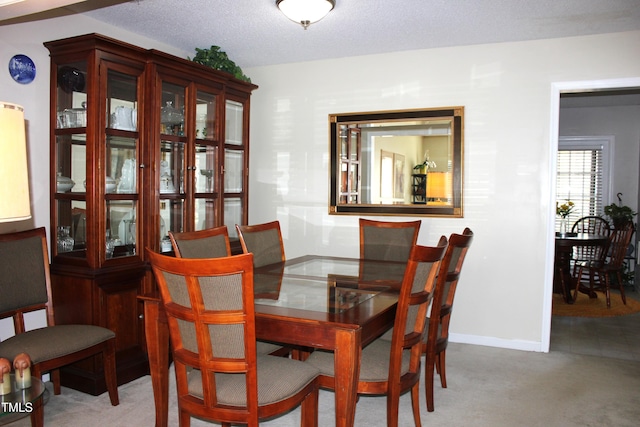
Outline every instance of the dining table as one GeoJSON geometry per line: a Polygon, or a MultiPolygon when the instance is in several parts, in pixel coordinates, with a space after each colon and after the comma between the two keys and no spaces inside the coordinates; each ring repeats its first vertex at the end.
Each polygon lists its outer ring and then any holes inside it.
{"type": "Polygon", "coordinates": [[[573,304],[574,300],[571,294],[571,290],[575,287],[577,278],[574,278],[571,273],[571,262],[574,247],[581,246],[603,246],[607,244],[608,240],[608,236],[595,234],[583,233],[556,233],[555,241],[554,274],[554,293],[562,294],[564,301],[569,304],[573,304]]]}
{"type": "MultiPolygon", "coordinates": [[[[327,256],[308,255],[254,269],[254,288],[256,335],[258,339],[303,349],[321,349],[334,351],[335,375],[335,426],[350,427],[354,425],[358,381],[362,348],[388,330],[393,326],[398,297],[406,263],[327,256]]],[[[144,319],[146,340],[155,407],[156,427],[167,427],[168,418],[169,330],[159,293],[139,296],[144,304],[144,319]]]]}

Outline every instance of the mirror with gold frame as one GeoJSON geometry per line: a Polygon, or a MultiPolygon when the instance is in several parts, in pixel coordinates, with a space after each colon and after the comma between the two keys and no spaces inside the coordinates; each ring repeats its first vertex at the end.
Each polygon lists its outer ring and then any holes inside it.
{"type": "Polygon", "coordinates": [[[435,216],[462,217],[464,121],[464,106],[425,109],[329,114],[330,140],[330,214],[384,215],[435,216]]]}

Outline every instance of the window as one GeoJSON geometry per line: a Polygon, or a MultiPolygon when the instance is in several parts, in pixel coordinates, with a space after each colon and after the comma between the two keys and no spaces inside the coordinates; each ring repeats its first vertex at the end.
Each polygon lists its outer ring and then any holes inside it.
{"type": "MultiPolygon", "coordinates": [[[[569,200],[575,204],[575,208],[568,218],[569,228],[578,219],[584,216],[603,214],[603,208],[608,198],[608,185],[609,177],[608,164],[610,144],[610,139],[601,137],[595,138],[576,138],[560,138],[557,167],[556,199],[560,205],[569,200]]],[[[560,218],[556,216],[556,229],[559,229],[560,218]]]]}

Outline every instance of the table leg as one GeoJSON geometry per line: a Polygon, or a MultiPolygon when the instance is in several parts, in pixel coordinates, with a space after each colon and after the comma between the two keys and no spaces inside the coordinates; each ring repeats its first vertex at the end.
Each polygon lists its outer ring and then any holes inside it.
{"type": "Polygon", "coordinates": [[[153,392],[155,405],[156,427],[168,427],[168,391],[169,333],[166,315],[160,306],[160,301],[144,300],[144,317],[146,341],[153,392]]]}
{"type": "Polygon", "coordinates": [[[554,279],[556,282],[556,288],[560,288],[563,298],[568,304],[574,303],[571,292],[573,288],[573,279],[571,275],[571,268],[570,264],[571,254],[571,248],[560,248],[556,247],[556,255],[554,279]]]}
{"type": "Polygon", "coordinates": [[[336,333],[336,342],[334,354],[335,392],[335,403],[336,427],[350,427],[354,425],[355,417],[355,409],[357,401],[357,387],[359,376],[361,353],[362,352],[360,330],[338,330],[336,333]]]}
{"type": "Polygon", "coordinates": [[[43,396],[37,399],[33,403],[33,409],[30,415],[31,427],[44,427],[44,413],[43,396]]]}

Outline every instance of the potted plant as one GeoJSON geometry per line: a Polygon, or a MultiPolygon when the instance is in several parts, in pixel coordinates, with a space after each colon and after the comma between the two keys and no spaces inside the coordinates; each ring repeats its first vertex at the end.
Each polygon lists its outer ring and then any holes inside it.
{"type": "Polygon", "coordinates": [[[211,67],[211,68],[232,74],[236,78],[243,81],[251,82],[250,78],[245,75],[244,74],[239,66],[232,61],[224,51],[221,51],[219,46],[212,46],[208,49],[195,48],[196,54],[192,60],[194,62],[211,67]]]}
{"type": "Polygon", "coordinates": [[[433,161],[429,160],[429,154],[428,150],[425,154],[425,159],[422,163],[415,165],[413,169],[414,169],[415,173],[420,174],[426,174],[430,168],[435,168],[437,164],[433,161]]]}
{"type": "Polygon", "coordinates": [[[633,211],[630,207],[622,204],[621,197],[622,193],[618,193],[617,196],[619,204],[613,203],[604,207],[604,212],[607,217],[609,217],[615,228],[621,228],[628,223],[633,221],[634,218],[637,214],[637,212],[633,211]]]}

